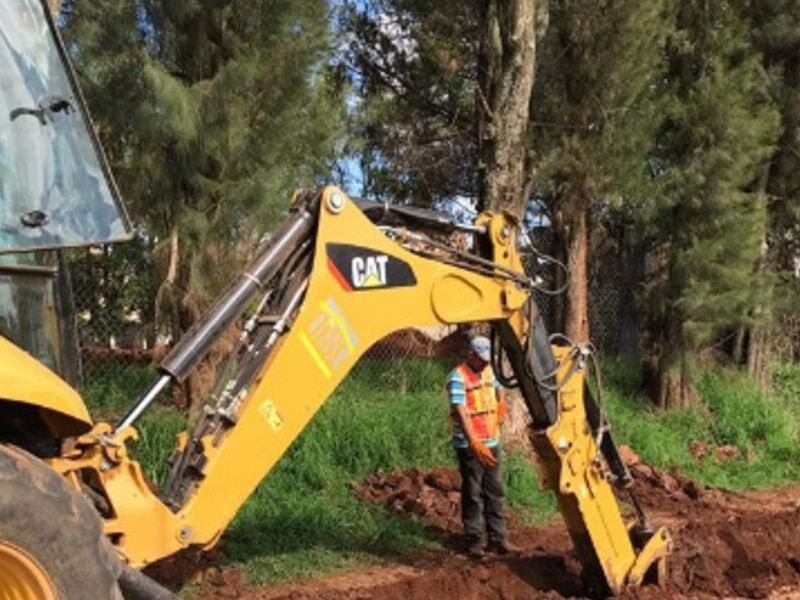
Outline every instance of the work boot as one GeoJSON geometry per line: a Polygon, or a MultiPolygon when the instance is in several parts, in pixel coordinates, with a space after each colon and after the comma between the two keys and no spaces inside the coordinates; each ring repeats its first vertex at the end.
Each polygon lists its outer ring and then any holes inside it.
{"type": "Polygon", "coordinates": [[[480,559],[484,557],[485,553],[481,539],[467,539],[466,544],[466,553],[471,557],[476,559],[480,559]]]}
{"type": "Polygon", "coordinates": [[[521,549],[507,540],[506,538],[502,540],[492,541],[491,540],[488,548],[490,552],[503,556],[520,553],[521,549]]]}

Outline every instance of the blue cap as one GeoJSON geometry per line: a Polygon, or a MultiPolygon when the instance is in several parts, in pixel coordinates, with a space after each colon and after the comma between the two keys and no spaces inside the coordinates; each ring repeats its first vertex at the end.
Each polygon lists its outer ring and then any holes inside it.
{"type": "Polygon", "coordinates": [[[491,344],[489,339],[484,336],[473,336],[470,341],[471,350],[483,360],[490,363],[491,355],[491,344]]]}

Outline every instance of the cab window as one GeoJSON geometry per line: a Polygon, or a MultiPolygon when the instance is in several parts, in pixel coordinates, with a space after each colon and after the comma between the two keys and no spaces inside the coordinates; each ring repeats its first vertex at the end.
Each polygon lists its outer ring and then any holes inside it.
{"type": "Polygon", "coordinates": [[[85,245],[120,240],[129,237],[130,227],[61,43],[43,0],[1,0],[0,5],[0,253],[15,251],[85,245]]]}

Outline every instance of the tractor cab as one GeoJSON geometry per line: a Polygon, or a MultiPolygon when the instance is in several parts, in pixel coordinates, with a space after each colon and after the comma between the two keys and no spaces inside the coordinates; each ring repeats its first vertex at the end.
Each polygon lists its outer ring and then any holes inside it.
{"type": "Polygon", "coordinates": [[[4,0],[0,5],[0,253],[53,249],[111,242],[130,238],[130,225],[61,41],[52,19],[41,0],[4,0]]]}
{"type": "MultiPolygon", "coordinates": [[[[24,361],[20,349],[73,385],[78,383],[79,365],[69,275],[65,267],[63,249],[121,241],[131,237],[131,226],[92,123],[65,48],[45,0],[1,0],[0,5],[0,336],[0,364],[24,361]]],[[[17,376],[6,370],[0,381],[0,401],[21,401],[17,376]]],[[[82,421],[83,415],[71,398],[63,411],[82,421]]]]}
{"type": "Polygon", "coordinates": [[[69,273],[62,254],[56,251],[39,251],[30,253],[0,254],[0,334],[30,354],[73,386],[77,386],[80,380],[80,366],[76,324],[69,273]]]}

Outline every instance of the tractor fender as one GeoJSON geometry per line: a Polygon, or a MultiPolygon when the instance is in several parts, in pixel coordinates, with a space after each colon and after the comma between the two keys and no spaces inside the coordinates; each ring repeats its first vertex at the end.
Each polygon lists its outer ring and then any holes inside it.
{"type": "Polygon", "coordinates": [[[5,338],[0,337],[0,420],[2,420],[2,403],[10,401],[21,403],[39,408],[42,418],[53,433],[59,437],[79,435],[89,430],[92,425],[92,420],[80,395],[56,374],[29,354],[5,338]]]}

